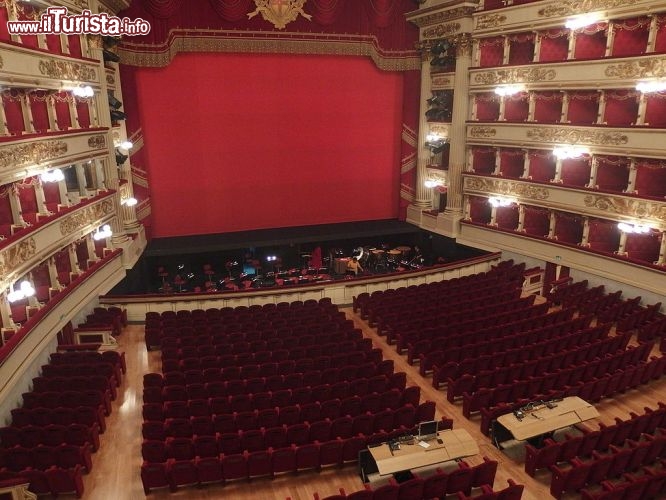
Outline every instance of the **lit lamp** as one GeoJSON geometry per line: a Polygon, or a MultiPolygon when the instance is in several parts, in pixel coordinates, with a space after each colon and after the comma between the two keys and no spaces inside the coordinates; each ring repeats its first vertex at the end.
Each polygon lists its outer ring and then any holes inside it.
{"type": "Polygon", "coordinates": [[[636,84],[636,90],[642,93],[648,93],[666,91],[666,80],[652,80],[650,81],[641,81],[636,84]]]}
{"type": "Polygon", "coordinates": [[[518,202],[515,198],[503,197],[489,197],[488,200],[489,204],[494,207],[508,207],[518,202]]]}
{"type": "Polygon", "coordinates": [[[11,303],[21,300],[25,298],[32,297],[35,293],[35,289],[29,281],[25,280],[19,285],[19,290],[11,290],[7,295],[7,300],[11,303]]]}
{"type": "Polygon", "coordinates": [[[582,157],[582,156],[590,153],[590,150],[587,148],[578,146],[565,145],[553,148],[553,153],[557,159],[573,159],[582,157]]]}
{"type": "Polygon", "coordinates": [[[43,173],[40,177],[41,181],[46,183],[57,182],[61,181],[65,179],[63,172],[59,169],[54,169],[43,173]]]}
{"type": "Polygon", "coordinates": [[[525,85],[521,84],[508,84],[499,86],[494,89],[495,94],[502,96],[510,96],[516,94],[525,90],[526,89],[525,85]]]}
{"type": "Polygon", "coordinates": [[[121,204],[129,207],[134,206],[138,203],[138,200],[136,198],[132,197],[130,197],[123,199],[121,202],[121,204]]]}
{"type": "Polygon", "coordinates": [[[576,30],[590,25],[602,20],[603,16],[601,12],[593,12],[570,18],[565,23],[565,28],[572,30],[576,30]]]}
{"type": "Polygon", "coordinates": [[[111,229],[110,225],[106,224],[100,228],[99,227],[93,235],[93,238],[98,241],[109,237],[112,236],[113,233],[111,229]]]}
{"type": "Polygon", "coordinates": [[[620,222],[618,225],[618,229],[622,232],[628,234],[648,234],[651,230],[650,226],[641,224],[620,222]]]}
{"type": "Polygon", "coordinates": [[[433,155],[441,153],[448,142],[448,138],[445,138],[437,134],[431,132],[427,134],[425,144],[426,147],[428,147],[433,155]]]}
{"type": "Polygon", "coordinates": [[[82,98],[89,98],[94,96],[94,91],[91,86],[87,85],[83,86],[83,85],[75,87],[71,90],[71,91],[74,96],[82,98]]]}

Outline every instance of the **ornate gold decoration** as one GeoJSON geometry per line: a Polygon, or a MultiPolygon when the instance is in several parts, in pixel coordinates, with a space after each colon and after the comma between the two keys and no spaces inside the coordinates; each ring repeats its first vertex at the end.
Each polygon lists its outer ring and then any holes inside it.
{"type": "Polygon", "coordinates": [[[0,264],[0,274],[4,275],[8,274],[21,265],[29,261],[36,253],[36,242],[33,236],[22,240],[6,249],[0,254],[2,257],[2,261],[0,264]]]}
{"type": "Polygon", "coordinates": [[[96,73],[94,69],[84,64],[68,61],[64,61],[52,59],[42,60],[39,63],[39,69],[41,74],[52,78],[57,78],[65,80],[92,81],[96,79],[96,73]]]}
{"type": "Polygon", "coordinates": [[[263,19],[273,24],[278,29],[284,29],[287,24],[297,19],[299,14],[310,21],[312,16],[302,11],[306,0],[255,0],[256,10],[248,14],[249,20],[261,12],[263,19]]]}
{"type": "Polygon", "coordinates": [[[115,85],[115,78],[112,74],[108,73],[106,75],[106,80],[107,84],[111,85],[115,85]]]}
{"type": "Polygon", "coordinates": [[[64,237],[86,227],[94,224],[107,215],[113,213],[113,201],[110,199],[104,199],[98,203],[85,207],[69,216],[60,222],[60,232],[64,237]]]}
{"type": "Polygon", "coordinates": [[[508,18],[504,15],[500,14],[488,14],[480,16],[476,19],[476,29],[483,29],[496,27],[503,23],[508,18]]]}
{"type": "Polygon", "coordinates": [[[662,77],[666,76],[666,58],[650,57],[646,59],[631,61],[618,64],[608,65],[605,71],[607,77],[629,78],[662,77]]]}
{"type": "Polygon", "coordinates": [[[0,169],[4,169],[29,164],[34,164],[53,159],[64,155],[68,149],[67,143],[63,141],[43,141],[39,142],[33,142],[0,147],[0,169]]]}
{"type": "Polygon", "coordinates": [[[582,143],[604,145],[623,145],[628,143],[628,136],[618,132],[587,130],[564,128],[534,128],[527,131],[527,137],[533,140],[542,142],[559,143],[567,143],[571,144],[582,143]]]}
{"type": "Polygon", "coordinates": [[[603,195],[587,195],[584,199],[585,206],[589,208],[594,208],[602,211],[641,219],[646,218],[666,222],[666,203],[643,200],[633,199],[626,197],[603,195]]]}
{"type": "Polygon", "coordinates": [[[469,134],[471,138],[490,138],[496,136],[496,129],[489,127],[474,126],[470,128],[469,134]]]}
{"type": "Polygon", "coordinates": [[[493,84],[528,83],[553,80],[556,75],[556,71],[552,69],[531,67],[529,68],[520,68],[504,69],[479,73],[475,74],[474,79],[475,83],[489,85],[493,84]]]}
{"type": "Polygon", "coordinates": [[[453,88],[453,83],[452,78],[448,76],[437,75],[432,77],[432,85],[433,89],[446,88],[453,88]]]}
{"type": "Polygon", "coordinates": [[[472,52],[472,39],[470,33],[461,33],[449,39],[455,47],[457,57],[471,56],[472,52]]]}
{"type": "MultiPolygon", "coordinates": [[[[86,35],[88,46],[89,48],[94,49],[100,49],[103,47],[103,43],[102,39],[100,35],[88,34],[86,35]]],[[[114,15],[111,13],[109,13],[109,15],[114,15]]],[[[102,12],[101,8],[99,12],[102,12]]]]}
{"type": "Polygon", "coordinates": [[[457,23],[444,24],[440,24],[434,27],[426,29],[423,33],[422,36],[424,39],[443,38],[448,36],[459,31],[461,27],[461,24],[456,22],[457,23]]]}
{"type": "Polygon", "coordinates": [[[464,177],[464,189],[478,191],[486,193],[495,194],[510,195],[522,198],[527,198],[535,200],[544,200],[549,198],[549,191],[547,188],[524,182],[495,179],[474,176],[464,177]]]}
{"type": "Polygon", "coordinates": [[[101,149],[105,147],[106,147],[106,139],[105,135],[101,134],[97,135],[96,135],[89,137],[88,142],[88,146],[93,149],[101,149]]]}
{"type": "Polygon", "coordinates": [[[604,10],[632,5],[637,3],[641,0],[562,0],[539,10],[538,15],[542,17],[565,16],[576,14],[580,14],[598,10],[604,10]]]}
{"type": "Polygon", "coordinates": [[[454,19],[458,19],[471,16],[475,12],[476,8],[474,7],[460,7],[436,12],[422,16],[419,16],[418,10],[413,14],[419,17],[410,18],[409,21],[420,27],[428,26],[433,24],[446,22],[454,19]]]}
{"type": "Polygon", "coordinates": [[[4,65],[4,62],[2,57],[0,55],[0,69],[2,69],[4,65]]]}

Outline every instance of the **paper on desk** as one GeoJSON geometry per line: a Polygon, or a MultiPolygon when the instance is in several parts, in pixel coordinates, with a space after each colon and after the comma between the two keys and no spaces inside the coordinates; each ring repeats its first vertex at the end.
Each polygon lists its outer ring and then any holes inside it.
{"type": "Polygon", "coordinates": [[[424,441],[419,441],[419,445],[424,448],[429,448],[430,446],[430,444],[424,441]]]}

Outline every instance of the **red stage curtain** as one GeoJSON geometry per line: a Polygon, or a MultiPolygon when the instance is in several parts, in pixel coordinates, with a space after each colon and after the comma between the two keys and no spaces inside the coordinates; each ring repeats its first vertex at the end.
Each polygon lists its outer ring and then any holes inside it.
{"type": "Polygon", "coordinates": [[[336,22],[340,14],[344,9],[345,0],[311,0],[312,8],[313,21],[321,25],[329,25],[336,22]]]}
{"type": "Polygon", "coordinates": [[[520,178],[524,172],[524,152],[521,150],[505,149],[500,152],[500,171],[502,176],[510,178],[520,178]]]}
{"type": "Polygon", "coordinates": [[[602,219],[590,218],[589,223],[588,243],[591,249],[592,249],[609,253],[613,253],[617,251],[619,247],[620,237],[620,232],[617,226],[617,222],[602,219]]]}
{"type": "Polygon", "coordinates": [[[597,160],[597,172],[596,183],[599,189],[620,192],[626,190],[628,185],[629,171],[628,167],[629,162],[626,158],[616,157],[599,157],[597,160]]]}
{"type": "MultiPolygon", "coordinates": [[[[182,4],[182,0],[142,0],[143,7],[152,15],[157,18],[165,19],[174,16],[179,10],[182,4]]],[[[230,2],[221,2],[225,4],[230,2]]],[[[213,3],[218,3],[214,1],[213,3]]]]}
{"type": "MultiPolygon", "coordinates": [[[[252,4],[251,0],[210,0],[214,10],[220,17],[226,21],[233,22],[246,18],[246,15],[251,11],[250,7],[252,4]]],[[[180,0],[175,0],[175,3],[180,3],[180,0]]],[[[164,16],[165,17],[169,17],[172,15],[164,16]]]]}
{"type": "Polygon", "coordinates": [[[663,198],[666,194],[666,164],[654,161],[643,160],[636,165],[637,170],[636,175],[635,189],[640,196],[663,198]]]}
{"type": "Polygon", "coordinates": [[[611,90],[606,92],[606,100],[604,116],[602,121],[610,126],[625,127],[631,126],[636,123],[638,115],[638,101],[639,93],[633,90],[611,90]]]}
{"type": "Polygon", "coordinates": [[[51,96],[55,99],[56,121],[58,130],[65,130],[72,128],[71,117],[69,109],[69,102],[72,102],[73,96],[67,92],[60,92],[51,96]]]}
{"type": "Polygon", "coordinates": [[[488,148],[474,147],[472,154],[472,169],[476,174],[491,175],[495,168],[495,148],[488,148]]]}
{"type": "Polygon", "coordinates": [[[627,19],[613,22],[614,28],[614,34],[613,43],[611,51],[612,56],[618,57],[629,56],[638,56],[646,53],[650,24],[650,17],[641,17],[639,18],[627,19]]]}
{"type": "Polygon", "coordinates": [[[480,60],[479,65],[482,67],[501,66],[503,62],[504,44],[504,38],[503,36],[488,38],[479,40],[480,60]]]}
{"type": "Polygon", "coordinates": [[[524,206],[524,217],[523,230],[530,235],[542,237],[546,237],[549,232],[550,217],[547,209],[539,207],[524,206]]]}
{"type": "Polygon", "coordinates": [[[660,233],[651,232],[647,234],[628,234],[626,239],[625,250],[630,259],[641,261],[652,264],[658,260],[662,234],[660,233]]]}
{"type": "Polygon", "coordinates": [[[47,104],[48,97],[45,91],[34,91],[29,93],[29,98],[32,115],[32,119],[34,128],[37,133],[43,133],[47,132],[49,128],[49,124],[47,104]]]}
{"type": "Polygon", "coordinates": [[[149,168],[159,174],[150,176],[153,213],[153,236],[162,237],[276,227],[394,218],[398,217],[401,154],[400,145],[404,89],[403,74],[378,70],[368,59],[339,56],[286,56],[269,54],[182,54],[166,68],[138,70],[136,74],[139,107],[149,168]],[[179,130],[178,139],[174,140],[172,124],[182,122],[186,116],[188,126],[179,130]],[[189,176],[201,182],[182,183],[185,165],[189,176]],[[175,88],[185,99],[173,99],[175,88]],[[257,70],[272,77],[258,79],[257,70]]]}
{"type": "Polygon", "coordinates": [[[58,211],[58,205],[62,203],[61,200],[59,187],[58,183],[54,182],[47,182],[42,184],[42,188],[44,193],[45,199],[45,203],[48,210],[55,213],[58,211]]]}
{"type": "Polygon", "coordinates": [[[569,30],[558,28],[540,32],[539,35],[541,38],[539,57],[539,62],[554,62],[567,60],[568,50],[568,44],[569,30]]]}
{"type": "Polygon", "coordinates": [[[596,59],[604,57],[606,49],[607,37],[607,22],[596,23],[576,31],[576,40],[574,52],[574,59],[596,59]]]}
{"type": "Polygon", "coordinates": [[[367,2],[363,2],[366,7],[366,11],[371,23],[380,28],[384,28],[392,24],[396,13],[399,9],[400,0],[368,0],[367,2]]]}
{"type": "Polygon", "coordinates": [[[3,106],[7,123],[8,132],[13,135],[21,135],[26,131],[21,104],[21,95],[20,91],[14,90],[4,90],[2,93],[3,106]]]}
{"type": "Polygon", "coordinates": [[[562,160],[561,179],[563,184],[572,186],[583,187],[590,182],[591,160],[589,156],[585,156],[580,158],[562,160]]]}
{"type": "Polygon", "coordinates": [[[534,115],[535,122],[544,123],[556,123],[560,122],[562,110],[562,102],[563,96],[561,92],[551,91],[538,91],[533,93],[535,102],[534,115]]]}
{"type": "Polygon", "coordinates": [[[470,209],[470,217],[472,222],[486,224],[490,223],[491,219],[491,213],[492,209],[490,203],[489,205],[488,199],[484,197],[471,196],[469,197],[470,209]]]}
{"type": "Polygon", "coordinates": [[[508,207],[498,207],[496,211],[496,222],[499,228],[513,231],[517,229],[519,220],[519,209],[517,205],[513,205],[508,207]]]}
{"type": "Polygon", "coordinates": [[[505,119],[509,122],[524,122],[527,120],[529,112],[529,96],[527,92],[521,92],[514,95],[505,97],[505,119]]]}
{"type": "Polygon", "coordinates": [[[556,162],[554,156],[549,152],[538,152],[529,152],[530,165],[529,170],[530,178],[535,181],[548,182],[554,179],[556,168],[556,162]]]}
{"type": "Polygon", "coordinates": [[[497,121],[499,117],[499,109],[500,105],[499,96],[494,93],[481,93],[475,95],[476,111],[476,119],[479,121],[497,121]]]}
{"type": "Polygon", "coordinates": [[[599,94],[595,91],[572,91],[569,96],[570,99],[569,104],[567,120],[572,124],[579,125],[591,125],[596,123],[598,115],[598,110],[599,94]]]}
{"type": "Polygon", "coordinates": [[[657,92],[646,94],[646,101],[645,124],[646,126],[662,128],[666,128],[666,92],[657,92]]]}
{"type": "Polygon", "coordinates": [[[516,34],[509,36],[509,43],[510,43],[508,64],[515,65],[522,65],[531,63],[534,58],[534,37],[535,37],[534,33],[522,33],[520,34],[516,34]]]}
{"type": "Polygon", "coordinates": [[[86,99],[75,98],[76,104],[76,110],[78,119],[78,123],[80,128],[89,128],[91,124],[88,104],[88,100],[86,99]]]}
{"type": "Polygon", "coordinates": [[[582,217],[576,215],[560,212],[556,212],[556,222],[554,235],[559,242],[574,244],[580,244],[583,232],[583,224],[582,217]]]}

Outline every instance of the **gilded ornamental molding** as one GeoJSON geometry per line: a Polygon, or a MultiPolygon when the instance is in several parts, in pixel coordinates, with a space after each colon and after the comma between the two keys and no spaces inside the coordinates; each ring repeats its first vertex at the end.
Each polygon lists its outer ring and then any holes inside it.
{"type": "Polygon", "coordinates": [[[507,16],[500,14],[486,14],[476,18],[476,29],[484,29],[496,27],[498,26],[507,20],[507,16]]]}
{"type": "Polygon", "coordinates": [[[468,177],[464,177],[464,190],[471,190],[491,194],[497,194],[508,195],[535,200],[543,200],[548,199],[550,194],[547,188],[535,185],[525,182],[513,181],[480,177],[468,177]]]}
{"type": "Polygon", "coordinates": [[[0,262],[0,274],[5,275],[9,273],[13,270],[31,259],[36,253],[36,242],[33,236],[25,239],[1,252],[2,262],[0,262]]]}
{"type": "Polygon", "coordinates": [[[247,14],[249,20],[260,13],[262,18],[272,24],[277,29],[285,29],[287,24],[297,19],[299,15],[310,21],[312,16],[304,12],[303,7],[307,0],[280,0],[276,2],[269,0],[254,0],[256,8],[253,12],[247,14]]]}
{"type": "Polygon", "coordinates": [[[59,226],[62,236],[66,236],[86,227],[98,221],[113,212],[113,201],[110,199],[105,199],[100,202],[87,207],[67,217],[61,221],[59,226]]]}
{"type": "Polygon", "coordinates": [[[581,14],[593,11],[611,9],[619,7],[625,7],[639,3],[640,0],[561,0],[545,7],[538,11],[539,16],[544,17],[567,16],[577,14],[581,14]]]}
{"type": "Polygon", "coordinates": [[[634,199],[626,197],[603,195],[589,195],[584,198],[585,207],[592,208],[605,212],[641,219],[646,218],[666,222],[666,203],[634,199]]]}
{"type": "Polygon", "coordinates": [[[608,65],[605,71],[605,76],[610,77],[625,78],[629,79],[651,77],[662,77],[666,76],[666,57],[660,57],[656,56],[645,59],[615,64],[608,65]]]}
{"type": "Polygon", "coordinates": [[[490,127],[480,126],[474,126],[470,128],[469,134],[471,138],[490,138],[495,136],[497,132],[494,128],[490,127]]]}
{"type": "Polygon", "coordinates": [[[438,23],[444,23],[453,20],[471,16],[475,11],[477,7],[460,7],[452,9],[439,11],[420,16],[418,10],[409,15],[408,21],[410,21],[419,27],[429,26],[438,23]]]}
{"type": "Polygon", "coordinates": [[[36,164],[62,156],[68,151],[68,144],[64,141],[45,141],[25,143],[6,146],[0,146],[0,169],[12,168],[26,164],[36,164]]]}
{"type": "Polygon", "coordinates": [[[458,32],[461,28],[461,24],[456,22],[457,23],[444,24],[440,24],[434,27],[426,29],[422,34],[422,39],[435,39],[444,38],[458,32]]]}
{"type": "Polygon", "coordinates": [[[573,144],[582,143],[598,145],[623,145],[628,143],[628,136],[619,132],[584,130],[566,127],[568,128],[535,128],[528,130],[526,134],[528,138],[536,141],[554,143],[566,143],[573,144]]]}
{"type": "Polygon", "coordinates": [[[106,75],[106,80],[107,84],[111,85],[115,85],[115,79],[113,75],[108,73],[106,75]]]}
{"type": "Polygon", "coordinates": [[[39,62],[39,70],[42,75],[54,78],[66,80],[89,81],[95,80],[96,74],[94,69],[84,64],[70,61],[64,61],[52,59],[44,59],[39,62]]]}
{"type": "Polygon", "coordinates": [[[107,143],[106,140],[106,136],[102,134],[97,134],[99,135],[95,135],[88,138],[88,146],[93,149],[100,149],[106,147],[107,143]]]}
{"type": "Polygon", "coordinates": [[[503,69],[478,73],[474,74],[474,82],[478,84],[492,85],[497,84],[522,83],[530,83],[554,80],[557,75],[556,71],[553,69],[530,67],[528,68],[519,68],[503,69]]]}
{"type": "Polygon", "coordinates": [[[446,76],[438,75],[432,77],[432,87],[434,88],[453,87],[453,80],[451,76],[446,76]]]}
{"type": "Polygon", "coordinates": [[[0,56],[0,69],[2,69],[4,65],[4,62],[2,56],[0,56]]]}

